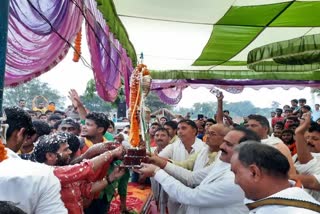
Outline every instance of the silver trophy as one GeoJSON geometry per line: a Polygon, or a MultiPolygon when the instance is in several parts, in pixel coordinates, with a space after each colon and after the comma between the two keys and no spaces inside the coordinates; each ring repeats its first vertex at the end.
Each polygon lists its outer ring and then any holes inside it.
{"type": "Polygon", "coordinates": [[[0,117],[0,136],[1,140],[4,145],[6,144],[6,133],[9,126],[7,125],[9,124],[4,124],[3,122],[7,120],[5,119],[7,119],[5,114],[3,114],[3,117],[0,117]]]}

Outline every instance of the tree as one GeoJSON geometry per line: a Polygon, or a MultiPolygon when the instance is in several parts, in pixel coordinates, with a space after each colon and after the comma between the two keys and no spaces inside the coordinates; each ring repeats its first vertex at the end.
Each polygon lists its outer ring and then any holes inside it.
{"type": "Polygon", "coordinates": [[[152,91],[151,91],[146,98],[145,105],[150,108],[151,112],[153,112],[162,108],[168,108],[166,109],[171,110],[173,106],[166,104],[160,100],[160,99],[156,93],[152,91]]]}
{"type": "Polygon", "coordinates": [[[102,112],[109,112],[116,109],[118,105],[117,105],[120,100],[125,98],[124,97],[122,90],[120,88],[120,93],[119,93],[117,98],[115,102],[113,103],[107,102],[102,99],[97,95],[96,86],[94,79],[90,79],[87,83],[85,93],[81,96],[80,97],[82,102],[85,106],[85,107],[91,111],[102,112]]]}
{"type": "Polygon", "coordinates": [[[271,105],[273,109],[279,108],[281,105],[280,103],[276,101],[272,101],[272,104],[271,105]]]}
{"type": "Polygon", "coordinates": [[[206,102],[204,103],[196,103],[193,105],[194,111],[192,112],[195,112],[197,114],[202,114],[208,117],[213,118],[213,117],[216,112],[217,107],[217,103],[211,102],[206,102]]]}
{"type": "Polygon", "coordinates": [[[9,106],[17,106],[20,99],[25,99],[26,101],[26,106],[31,109],[32,109],[32,103],[33,99],[37,96],[44,96],[50,103],[50,101],[55,102],[56,106],[59,107],[63,107],[64,105],[65,97],[61,96],[58,91],[49,87],[47,83],[42,82],[38,79],[33,79],[33,80],[15,87],[6,87],[4,90],[3,101],[3,105],[4,107],[9,106]]]}

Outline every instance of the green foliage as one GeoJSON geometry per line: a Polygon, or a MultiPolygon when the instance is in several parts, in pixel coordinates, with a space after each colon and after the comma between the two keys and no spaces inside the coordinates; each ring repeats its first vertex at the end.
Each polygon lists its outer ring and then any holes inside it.
{"type": "Polygon", "coordinates": [[[279,108],[281,105],[280,103],[276,101],[272,101],[272,104],[271,105],[273,109],[279,108]]]}
{"type": "Polygon", "coordinates": [[[166,109],[170,110],[174,107],[173,106],[163,103],[155,92],[151,91],[150,92],[146,98],[145,105],[150,108],[151,112],[153,112],[162,108],[168,108],[166,109]]]}
{"type": "Polygon", "coordinates": [[[313,93],[317,95],[318,97],[320,94],[320,89],[316,88],[312,88],[311,91],[311,93],[313,93]]]}
{"type": "MultiPolygon", "coordinates": [[[[225,102],[223,103],[224,109],[225,110],[229,110],[230,112],[231,117],[237,117],[241,118],[250,114],[259,114],[267,117],[268,118],[273,108],[258,108],[253,105],[250,101],[240,101],[242,102],[229,103],[225,102]]],[[[196,118],[198,114],[202,114],[210,118],[214,118],[213,117],[216,112],[217,108],[217,102],[206,102],[204,103],[195,103],[192,108],[182,108],[174,109],[174,113],[180,114],[184,116],[189,112],[191,113],[191,117],[194,119],[196,118]]]]}
{"type": "Polygon", "coordinates": [[[93,93],[89,95],[87,94],[82,95],[84,96],[80,96],[80,98],[85,107],[89,109],[90,111],[103,112],[110,112],[113,108],[112,104],[104,101],[104,100],[99,97],[96,93],[93,93]]]}
{"type": "Polygon", "coordinates": [[[65,97],[61,96],[58,91],[49,87],[47,83],[42,82],[38,79],[33,79],[33,80],[15,87],[6,87],[4,90],[3,101],[3,105],[4,107],[9,106],[17,106],[20,99],[25,99],[26,101],[26,106],[30,109],[32,109],[32,100],[37,96],[44,96],[50,103],[50,101],[55,102],[55,103],[58,108],[58,109],[64,107],[65,97]]]}

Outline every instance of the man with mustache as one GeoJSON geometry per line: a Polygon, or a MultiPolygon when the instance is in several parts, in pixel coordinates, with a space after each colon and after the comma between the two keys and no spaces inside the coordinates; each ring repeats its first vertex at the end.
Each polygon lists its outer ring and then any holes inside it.
{"type": "MultiPolygon", "coordinates": [[[[123,150],[122,146],[111,151],[104,152],[107,148],[102,145],[100,150],[102,154],[90,159],[90,156],[86,157],[89,159],[75,165],[68,165],[70,162],[70,157],[71,151],[69,147],[66,135],[62,133],[59,134],[47,135],[40,137],[39,141],[36,145],[34,151],[35,160],[40,163],[44,163],[51,166],[55,166],[53,171],[55,175],[59,180],[61,184],[61,198],[68,210],[68,214],[76,214],[83,213],[83,204],[84,198],[92,199],[95,193],[100,191],[116,179],[124,174],[124,170],[116,169],[112,174],[108,175],[104,178],[105,172],[109,166],[114,157],[121,157],[123,150]]],[[[92,149],[89,149],[85,154],[89,153],[92,149]]],[[[96,147],[100,145],[97,144],[96,147]]]]}
{"type": "MultiPolygon", "coordinates": [[[[196,138],[197,132],[197,126],[195,122],[191,120],[181,120],[178,124],[178,129],[177,133],[178,133],[179,140],[173,143],[168,145],[159,153],[159,157],[170,159],[174,161],[182,161],[186,160],[189,156],[200,151],[204,145],[204,144],[200,139],[196,138]]],[[[168,198],[168,205],[169,213],[173,213],[179,208],[180,204],[179,204],[173,199],[168,198]]]]}
{"type": "Polygon", "coordinates": [[[320,203],[313,198],[302,189],[298,182],[290,181],[288,175],[290,167],[288,160],[281,152],[274,148],[267,145],[252,141],[250,142],[246,142],[237,146],[231,160],[231,168],[235,175],[235,182],[242,188],[245,193],[246,198],[244,202],[249,209],[251,214],[260,214],[271,213],[275,214],[290,213],[295,213],[312,214],[319,213],[320,209],[320,203]]]}
{"type": "Polygon", "coordinates": [[[259,140],[259,137],[253,132],[242,127],[238,127],[226,134],[222,144],[220,147],[221,151],[220,159],[216,161],[213,165],[207,167],[202,170],[193,172],[197,178],[193,184],[196,188],[191,188],[186,186],[157,166],[150,164],[143,164],[143,166],[140,170],[141,173],[147,176],[154,176],[155,180],[160,183],[169,196],[186,206],[186,213],[191,214],[195,213],[206,214],[212,213],[227,214],[248,213],[248,209],[243,205],[244,194],[238,185],[234,184],[234,175],[231,171],[230,162],[234,147],[243,141],[250,140],[259,140]]]}
{"type": "Polygon", "coordinates": [[[316,123],[311,123],[311,112],[303,114],[301,122],[300,123],[295,132],[297,152],[297,155],[292,158],[297,159],[297,162],[295,162],[295,166],[300,175],[291,176],[292,179],[297,179],[301,180],[302,184],[315,199],[320,200],[320,125],[316,123]]]}
{"type": "Polygon", "coordinates": [[[170,138],[168,130],[164,128],[158,128],[155,132],[154,138],[157,146],[154,152],[155,154],[159,154],[170,142],[171,138],[170,138]]]}

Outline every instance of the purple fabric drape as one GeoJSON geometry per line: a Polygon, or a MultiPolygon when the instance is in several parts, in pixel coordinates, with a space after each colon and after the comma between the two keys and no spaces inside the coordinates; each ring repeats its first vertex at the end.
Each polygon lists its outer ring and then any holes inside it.
{"type": "MultiPolygon", "coordinates": [[[[69,0],[52,0],[50,1],[36,0],[16,1],[10,0],[10,7],[8,37],[8,45],[6,63],[5,86],[14,86],[32,79],[49,70],[62,60],[69,50],[69,46],[66,41],[72,42],[80,28],[83,18],[78,8],[69,0]],[[42,14],[47,20],[44,19],[40,14],[42,14]],[[47,21],[51,23],[49,25],[47,21]]],[[[74,0],[75,3],[81,5],[82,0],[74,0]]]]}
{"type": "Polygon", "coordinates": [[[307,87],[319,87],[320,81],[311,81],[289,80],[153,80],[151,90],[156,91],[160,99],[164,102],[172,105],[177,104],[181,100],[182,96],[182,90],[189,86],[193,88],[203,87],[210,88],[219,88],[234,94],[241,93],[245,87],[254,89],[258,90],[262,88],[266,88],[273,89],[279,87],[284,89],[288,89],[294,87],[300,89],[307,87]]]}
{"type": "Polygon", "coordinates": [[[124,78],[126,100],[129,100],[129,84],[128,80],[133,69],[131,59],[127,55],[125,50],[121,46],[118,41],[109,30],[109,28],[106,24],[101,13],[97,8],[97,3],[93,0],[85,0],[86,8],[86,22],[87,38],[90,54],[91,52],[91,58],[92,66],[95,72],[94,76],[96,83],[96,88],[100,97],[107,101],[113,102],[116,98],[121,84],[121,74],[124,78]]]}

